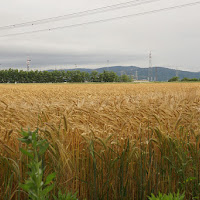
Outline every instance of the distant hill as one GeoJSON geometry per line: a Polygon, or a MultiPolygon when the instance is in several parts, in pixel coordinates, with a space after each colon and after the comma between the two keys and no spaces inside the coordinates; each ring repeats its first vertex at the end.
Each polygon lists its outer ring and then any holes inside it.
{"type": "MultiPolygon", "coordinates": [[[[71,71],[78,70],[86,72],[97,71],[101,74],[104,70],[109,71],[113,71],[117,73],[117,75],[126,74],[135,76],[137,70],[138,80],[147,79],[148,79],[148,75],[149,69],[147,68],[142,68],[134,66],[129,66],[125,67],[121,66],[113,66],[111,67],[107,67],[92,69],[85,68],[69,69],[62,69],[65,71],[71,71]]],[[[152,74],[153,80],[155,79],[155,75],[156,69],[157,68],[157,81],[167,81],[171,78],[175,76],[176,76],[176,70],[162,67],[156,67],[152,67],[152,74]]],[[[194,72],[184,71],[178,70],[178,75],[180,79],[181,79],[185,77],[190,78],[200,78],[200,72],[194,72]]],[[[52,71],[54,70],[50,70],[48,71],[52,71]]]]}

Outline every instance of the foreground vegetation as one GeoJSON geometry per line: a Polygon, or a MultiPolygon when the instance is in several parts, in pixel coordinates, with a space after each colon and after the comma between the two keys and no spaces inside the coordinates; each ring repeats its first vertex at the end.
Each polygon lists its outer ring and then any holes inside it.
{"type": "Polygon", "coordinates": [[[0,117],[0,197],[4,199],[27,199],[27,194],[20,190],[19,183],[23,183],[27,180],[28,162],[27,156],[18,150],[26,147],[17,140],[20,136],[21,127],[32,130],[39,129],[39,136],[48,141],[49,145],[42,164],[46,166],[43,176],[45,181],[50,173],[56,172],[55,185],[50,194],[50,198],[58,194],[59,189],[63,193],[67,190],[73,193],[77,192],[79,199],[147,199],[152,193],[156,196],[160,193],[167,194],[176,192],[185,193],[185,199],[200,198],[199,177],[200,140],[199,133],[200,117],[200,85],[196,83],[168,84],[142,84],[134,85],[130,84],[100,85],[67,85],[63,84],[53,85],[0,85],[0,106],[1,110],[0,117]]]}

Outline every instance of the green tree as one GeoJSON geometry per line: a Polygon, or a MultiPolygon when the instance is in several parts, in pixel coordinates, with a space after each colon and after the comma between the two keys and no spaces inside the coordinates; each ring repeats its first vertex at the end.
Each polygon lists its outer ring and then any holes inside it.
{"type": "Polygon", "coordinates": [[[118,77],[116,73],[112,71],[106,71],[104,70],[102,74],[101,73],[99,79],[103,81],[104,82],[116,82],[118,79],[118,77]]]}
{"type": "Polygon", "coordinates": [[[179,81],[179,77],[175,77],[177,76],[173,77],[172,78],[167,81],[169,82],[175,82],[179,81]]]}
{"type": "Polygon", "coordinates": [[[120,76],[120,81],[123,82],[131,82],[131,79],[128,75],[124,74],[120,76]]]}
{"type": "Polygon", "coordinates": [[[84,82],[81,72],[78,70],[74,71],[72,71],[71,74],[71,82],[84,82]]]}
{"type": "Polygon", "coordinates": [[[92,71],[90,74],[90,81],[93,82],[98,82],[99,80],[99,76],[97,75],[99,75],[97,71],[92,71]]]}
{"type": "Polygon", "coordinates": [[[185,82],[189,81],[189,79],[185,77],[180,81],[185,82]]]}

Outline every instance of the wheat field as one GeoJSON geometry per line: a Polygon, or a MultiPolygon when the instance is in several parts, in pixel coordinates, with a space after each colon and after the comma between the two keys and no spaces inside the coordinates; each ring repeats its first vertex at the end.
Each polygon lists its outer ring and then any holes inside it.
{"type": "Polygon", "coordinates": [[[48,140],[50,144],[45,160],[46,168],[46,174],[53,171],[57,173],[56,186],[52,192],[53,194],[60,188],[64,191],[66,189],[78,193],[79,199],[111,199],[134,199],[138,200],[145,199],[152,193],[157,194],[159,191],[165,193],[181,191],[185,191],[187,199],[200,196],[200,168],[199,164],[200,152],[199,140],[200,132],[200,83],[147,83],[145,84],[0,84],[0,91],[0,199],[25,199],[26,195],[20,191],[18,183],[23,181],[26,176],[27,166],[27,159],[19,151],[20,144],[17,139],[21,128],[33,130],[39,128],[40,135],[48,140]]]}

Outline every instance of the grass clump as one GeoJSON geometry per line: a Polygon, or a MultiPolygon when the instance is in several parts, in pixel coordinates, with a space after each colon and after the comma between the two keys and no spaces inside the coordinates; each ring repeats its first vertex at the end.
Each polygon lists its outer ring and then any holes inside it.
{"type": "Polygon", "coordinates": [[[184,200],[185,196],[183,192],[183,194],[180,194],[179,191],[176,195],[176,193],[172,194],[173,193],[167,194],[169,195],[159,193],[158,196],[154,196],[154,194],[151,195],[151,197],[149,197],[149,200],[184,200]]]}
{"type": "Polygon", "coordinates": [[[58,197],[54,196],[54,200],[78,200],[76,194],[74,194],[70,192],[64,193],[64,194],[60,191],[62,190],[59,190],[58,195],[58,197]]]}

